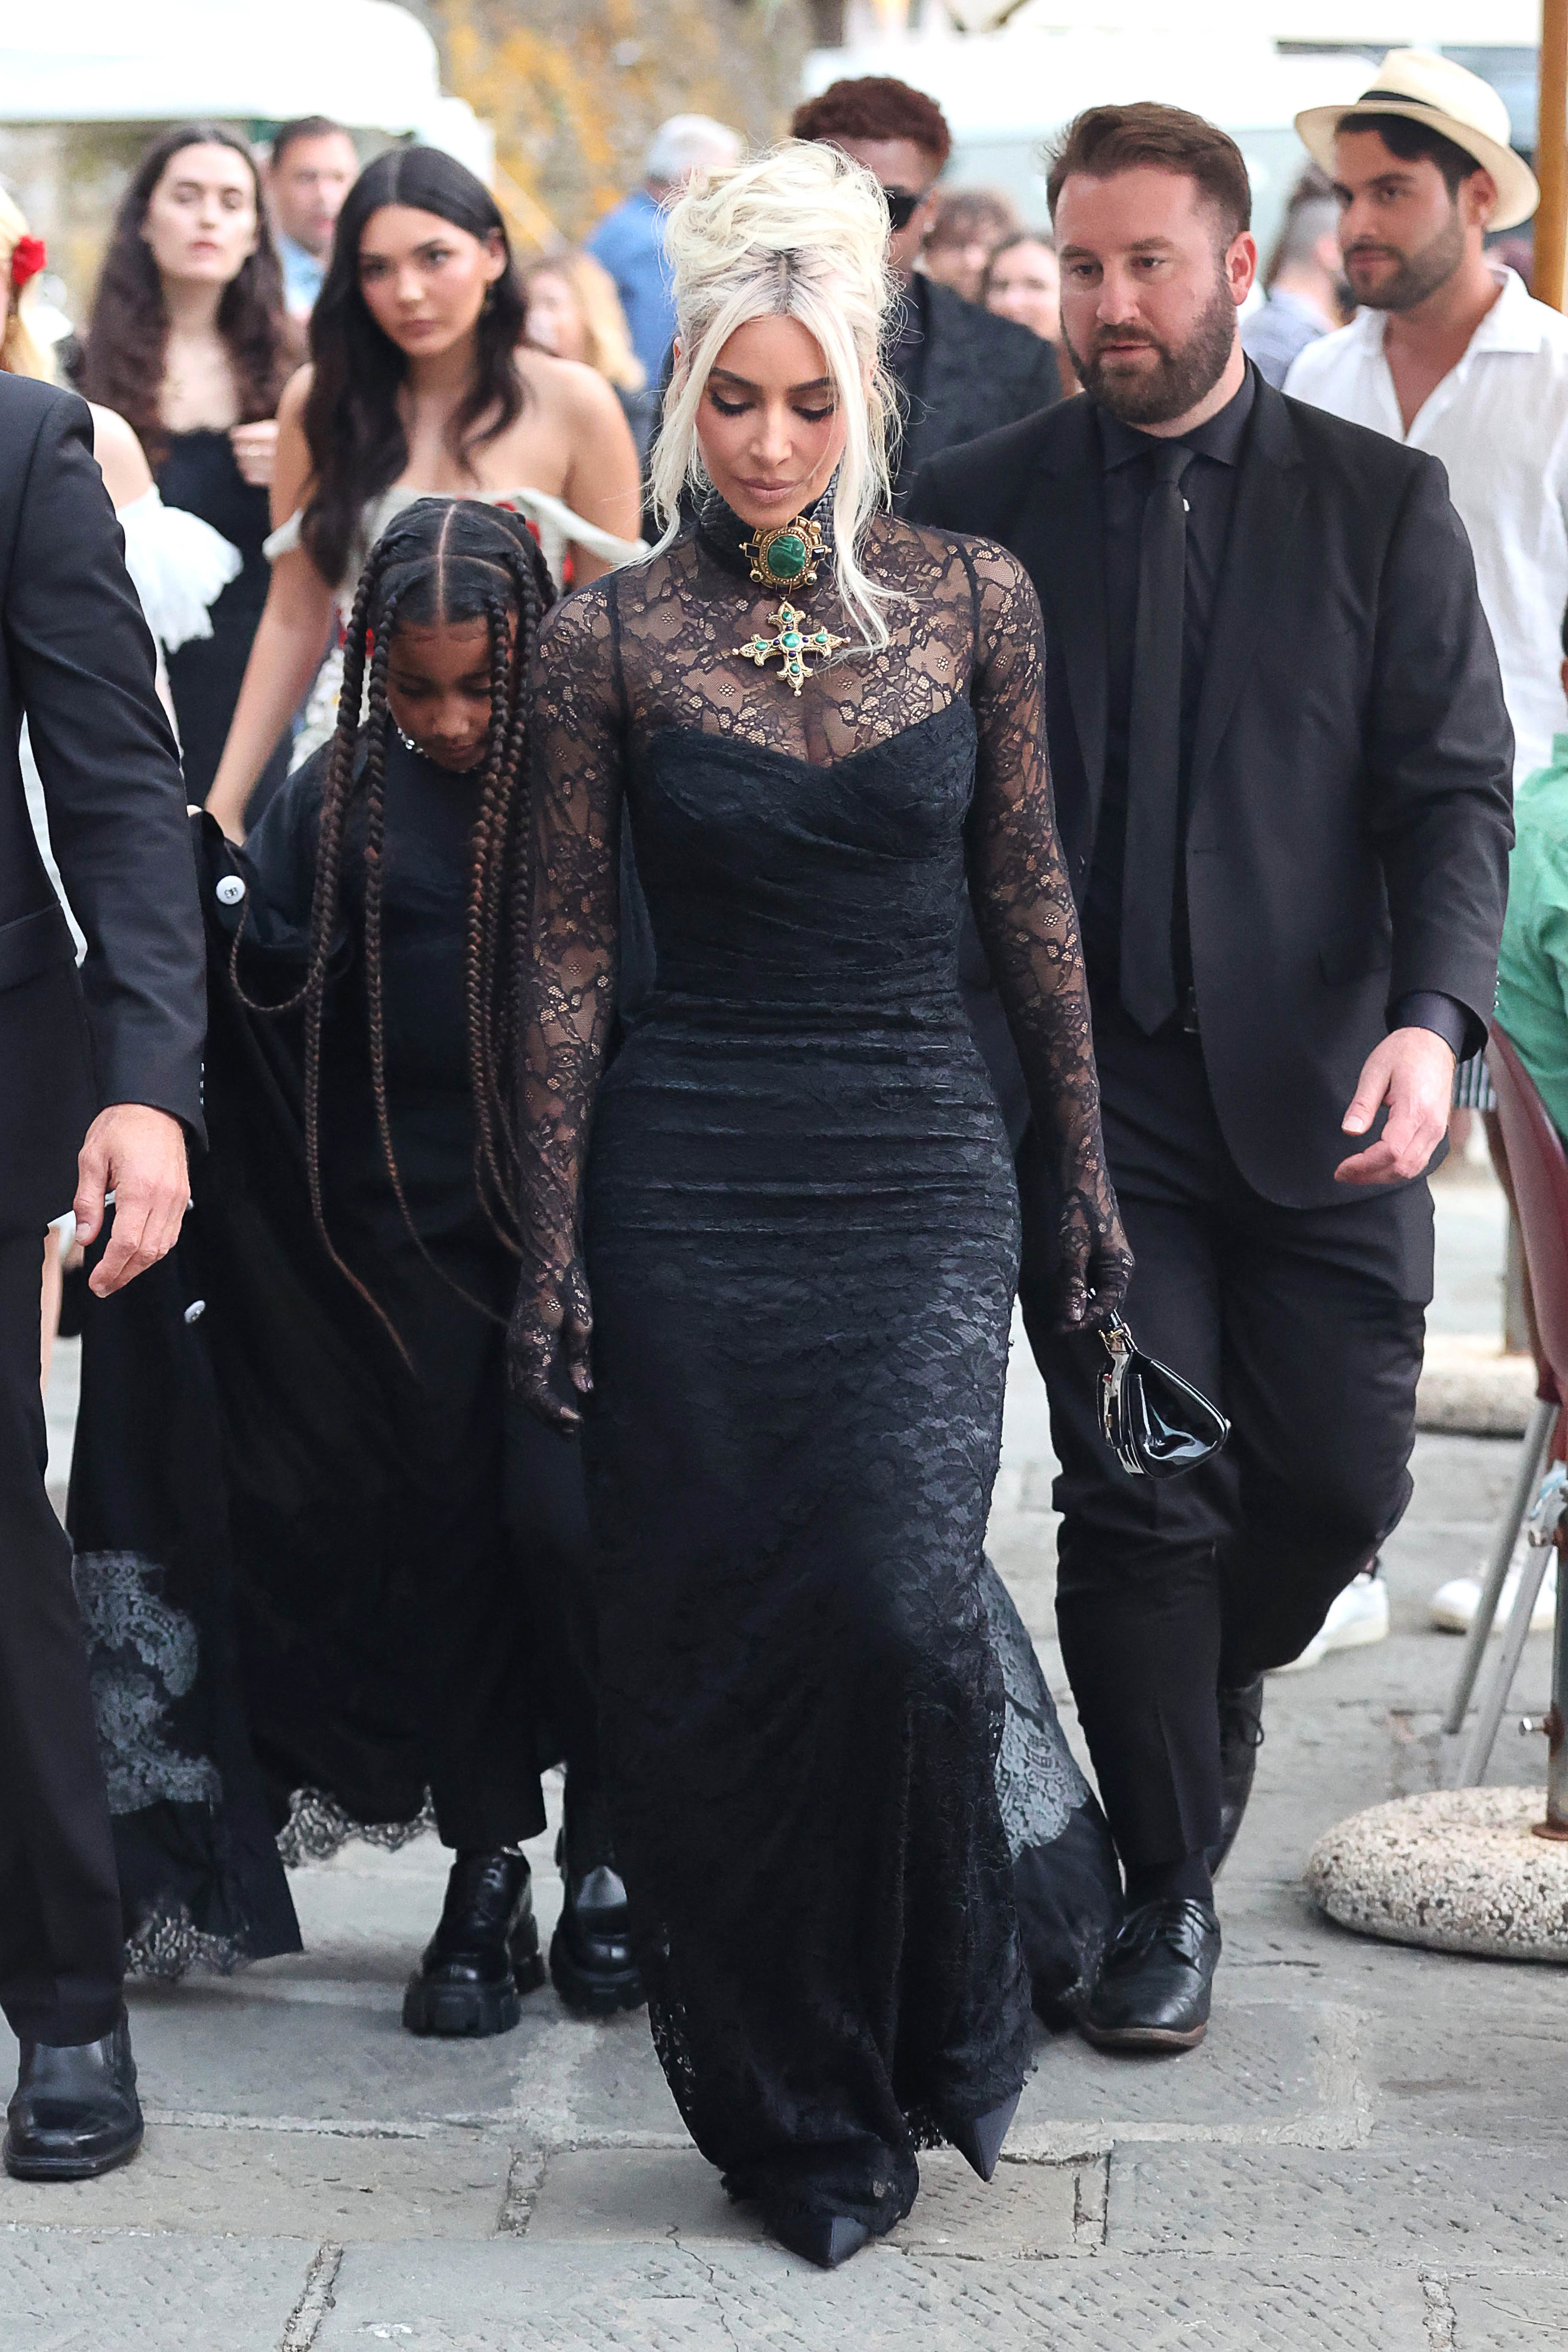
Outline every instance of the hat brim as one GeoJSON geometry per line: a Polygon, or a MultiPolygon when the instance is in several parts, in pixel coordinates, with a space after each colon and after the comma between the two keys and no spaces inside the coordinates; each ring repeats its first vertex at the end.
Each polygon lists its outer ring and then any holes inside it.
{"type": "Polygon", "coordinates": [[[1333,140],[1346,115],[1395,115],[1436,131],[1474,157],[1491,175],[1498,188],[1498,204],[1488,227],[1494,232],[1514,227],[1532,216],[1540,202],[1540,186],[1530,166],[1513,151],[1429,105],[1378,96],[1342,105],[1321,106],[1305,110],[1295,117],[1295,128],[1311,157],[1331,178],[1334,170],[1333,140]]]}

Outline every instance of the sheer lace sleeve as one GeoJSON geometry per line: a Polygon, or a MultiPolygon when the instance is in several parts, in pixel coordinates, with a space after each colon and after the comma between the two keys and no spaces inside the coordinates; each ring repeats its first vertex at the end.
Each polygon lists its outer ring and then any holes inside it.
{"type": "Polygon", "coordinates": [[[613,1007],[616,934],[623,719],[609,594],[589,590],[556,607],[542,632],[533,682],[531,735],[531,840],[527,950],[521,985],[523,1269],[510,1332],[510,1375],[535,1410],[560,1427],[577,1423],[569,1391],[588,1392],[591,1311],[580,1249],[579,1197],[591,1118],[613,1007]]]}
{"type": "Polygon", "coordinates": [[[976,650],[972,698],[980,738],[975,797],[969,835],[970,886],[977,920],[1023,1067],[1033,1113],[1043,1135],[1054,1139],[1062,1262],[1059,1303],[1065,1325],[1099,1324],[1120,1307],[1132,1265],[1105,1163],[1089,1008],[1074,903],[1056,828],[1046,742],[1042,623],[1033,585],[1014,559],[994,546],[976,542],[969,551],[976,583],[976,650]]]}

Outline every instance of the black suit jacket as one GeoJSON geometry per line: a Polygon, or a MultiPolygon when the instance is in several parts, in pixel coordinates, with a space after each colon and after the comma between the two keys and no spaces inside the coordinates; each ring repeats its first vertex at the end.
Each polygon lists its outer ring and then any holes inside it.
{"type": "MultiPolygon", "coordinates": [[[[1468,543],[1436,459],[1282,395],[1260,381],[1214,615],[1192,769],[1186,869],[1194,977],[1206,1068],[1226,1146],[1253,1189],[1278,1203],[1311,1207],[1364,1196],[1332,1181],[1349,1146],[1340,1125],[1367,1054],[1386,1032],[1389,1008],[1410,991],[1439,990],[1466,1007],[1475,1050],[1492,1011],[1511,825],[1511,736],[1468,543]]],[[[1081,898],[1089,873],[1106,751],[1106,631],[1100,442],[1090,402],[1081,396],[931,462],[913,488],[910,519],[1001,541],[1031,572],[1047,617],[1048,733],[1058,821],[1074,890],[1081,898]]]]}
{"type": "Polygon", "coordinates": [[[936,454],[1026,417],[1060,399],[1060,376],[1052,345],[1026,328],[968,302],[940,282],[921,277],[919,283],[925,330],[908,392],[909,406],[899,458],[899,481],[907,489],[921,466],[936,454]]]}
{"type": "Polygon", "coordinates": [[[91,416],[80,399],[30,380],[0,373],[0,1233],[37,1228],[71,1204],[78,1148],[96,1109],[113,1101],[139,1102],[173,1112],[201,1136],[200,1066],[205,1022],[205,950],[177,750],[155,689],[153,646],[123,563],[122,538],[91,451],[91,416]],[[52,849],[89,948],[79,975],[72,936],[38,852],[26,806],[18,745],[24,717],[44,787],[52,849]]]}

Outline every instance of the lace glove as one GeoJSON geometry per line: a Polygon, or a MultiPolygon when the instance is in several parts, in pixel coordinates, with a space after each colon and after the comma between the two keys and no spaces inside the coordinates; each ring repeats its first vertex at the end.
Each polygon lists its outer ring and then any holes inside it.
{"type": "Polygon", "coordinates": [[[1103,1328],[1121,1312],[1134,1265],[1113,1190],[1102,1166],[1080,1173],[1079,1181],[1065,1193],[1058,1214],[1058,1328],[1068,1332],[1103,1328]]]}
{"type": "Polygon", "coordinates": [[[574,1258],[566,1267],[523,1271],[509,1328],[507,1354],[509,1384],[542,1420],[563,1433],[575,1433],[582,1425],[582,1411],[562,1395],[566,1385],[585,1400],[594,1390],[589,1358],[593,1318],[587,1283],[581,1261],[574,1258]]]}

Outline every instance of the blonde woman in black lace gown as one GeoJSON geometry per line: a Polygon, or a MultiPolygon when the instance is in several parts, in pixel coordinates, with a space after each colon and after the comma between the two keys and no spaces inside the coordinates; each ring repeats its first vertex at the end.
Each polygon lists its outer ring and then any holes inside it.
{"type": "Polygon", "coordinates": [[[1038,608],[1026,576],[1001,549],[903,525],[886,512],[886,207],[873,180],[832,149],[794,144],[695,186],[670,216],[679,348],[653,482],[671,528],[653,556],[570,597],[545,627],[536,690],[532,930],[523,976],[528,1266],[513,1325],[513,1369],[542,1412],[584,1425],[598,1543],[604,1726],[617,1834],[663,2065],[696,2142],[789,2247],[829,2265],[898,2223],[915,2200],[917,2146],[946,2137],[988,2179],[1025,2078],[1029,2000],[994,1772],[1003,1692],[983,1612],[982,1547],[998,1453],[1018,1227],[1005,1133],[956,994],[956,946],[967,887],[1004,995],[1042,1130],[1056,1138],[1065,1320],[1095,1322],[1120,1300],[1130,1262],[1105,1170],[1079,936],[1050,809],[1038,608]],[[608,1075],[622,823],[629,824],[657,949],[657,981],[608,1075]],[[683,487],[700,511],[674,522],[683,487]]]}

